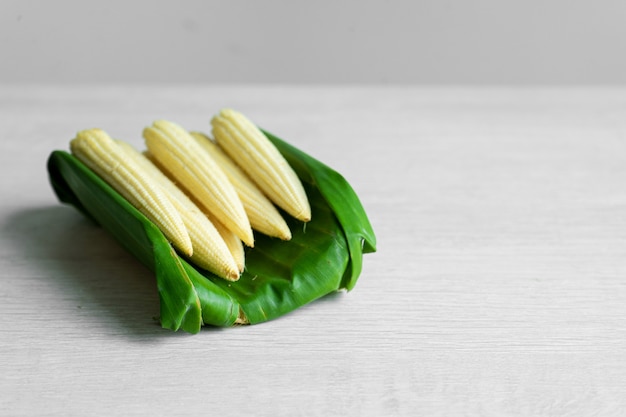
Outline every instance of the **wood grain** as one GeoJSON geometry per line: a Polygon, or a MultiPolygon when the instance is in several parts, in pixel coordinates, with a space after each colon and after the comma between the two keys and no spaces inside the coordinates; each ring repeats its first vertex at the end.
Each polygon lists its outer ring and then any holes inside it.
{"type": "Polygon", "coordinates": [[[626,90],[602,88],[558,89],[281,86],[0,86],[0,280],[0,415],[258,415],[269,416],[488,415],[499,416],[624,415],[626,407],[626,90]],[[208,130],[210,116],[224,106],[236,107],[264,127],[342,172],[359,194],[377,233],[379,252],[365,257],[364,270],[354,291],[329,296],[282,318],[262,325],[221,329],[208,328],[194,336],[162,330],[153,318],[159,312],[153,277],[100,229],[55,199],[46,180],[45,160],[52,149],[65,149],[77,130],[99,126],[141,148],[141,129],[157,118],[169,118],[191,129],[208,130]]]}

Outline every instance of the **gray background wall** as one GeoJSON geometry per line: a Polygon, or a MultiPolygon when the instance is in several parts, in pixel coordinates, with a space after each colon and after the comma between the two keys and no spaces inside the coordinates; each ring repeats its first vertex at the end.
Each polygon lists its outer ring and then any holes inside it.
{"type": "Polygon", "coordinates": [[[0,1],[0,82],[52,82],[56,83],[93,82],[152,82],[409,83],[519,84],[622,83],[626,81],[626,2],[622,0],[570,1],[449,0],[363,1],[140,1],[118,0],[97,1],[60,0],[56,1],[0,1]]]}

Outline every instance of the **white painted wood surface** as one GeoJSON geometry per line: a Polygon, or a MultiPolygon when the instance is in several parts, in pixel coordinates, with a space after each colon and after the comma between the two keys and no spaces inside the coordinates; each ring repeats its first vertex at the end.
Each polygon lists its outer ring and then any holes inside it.
{"type": "Polygon", "coordinates": [[[484,89],[393,87],[127,86],[98,87],[0,86],[0,416],[54,415],[351,416],[465,415],[508,416],[623,415],[626,411],[626,89],[484,89]],[[365,257],[364,270],[354,291],[328,297],[277,320],[260,325],[225,329],[205,329],[195,336],[163,330],[152,318],[159,313],[153,276],[106,235],[71,208],[58,204],[46,180],[45,161],[52,149],[64,149],[78,129],[98,126],[139,146],[141,129],[157,118],[168,118],[194,129],[207,129],[210,116],[224,105],[241,109],[258,123],[342,172],[359,194],[377,233],[379,252],[365,257]]]}

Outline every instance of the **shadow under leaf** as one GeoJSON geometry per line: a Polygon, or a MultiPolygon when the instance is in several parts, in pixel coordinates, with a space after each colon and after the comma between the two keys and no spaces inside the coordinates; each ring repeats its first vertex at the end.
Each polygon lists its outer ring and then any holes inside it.
{"type": "Polygon", "coordinates": [[[66,310],[75,309],[82,317],[76,320],[77,325],[89,325],[91,331],[104,323],[112,328],[113,332],[135,340],[149,339],[153,336],[163,337],[175,333],[162,329],[156,317],[159,313],[159,302],[154,275],[125,250],[103,229],[68,206],[58,205],[17,209],[8,215],[1,227],[3,238],[12,242],[14,253],[23,254],[30,267],[37,271],[37,276],[54,282],[52,289],[59,292],[49,295],[58,297],[59,308],[66,310]]]}

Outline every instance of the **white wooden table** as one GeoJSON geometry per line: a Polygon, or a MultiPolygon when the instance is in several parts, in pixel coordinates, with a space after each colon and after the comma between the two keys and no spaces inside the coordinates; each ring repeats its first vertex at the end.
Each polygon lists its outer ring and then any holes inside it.
{"type": "Polygon", "coordinates": [[[78,415],[329,416],[487,415],[504,416],[617,415],[626,414],[626,89],[486,89],[387,87],[187,86],[108,86],[104,87],[2,86],[0,98],[0,416],[78,415]],[[158,300],[152,274],[72,208],[58,203],[48,183],[45,162],[52,149],[66,149],[77,129],[98,127],[142,147],[141,130],[157,118],[167,118],[193,129],[208,129],[210,116],[226,105],[241,110],[258,123],[343,173],[357,191],[377,233],[379,252],[365,256],[364,269],[356,288],[321,300],[274,321],[259,325],[224,329],[206,328],[197,336],[163,330],[152,318],[158,314],[158,300]]]}

